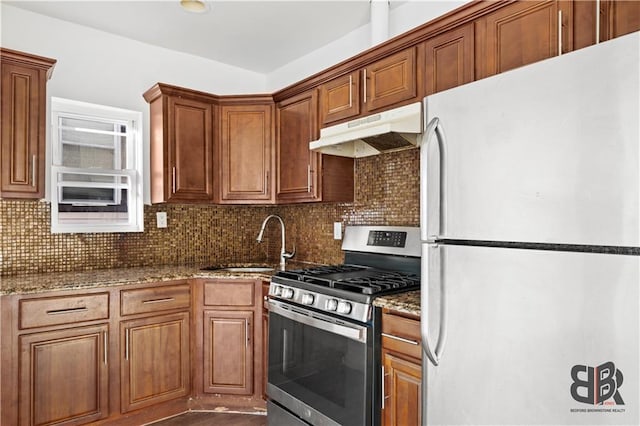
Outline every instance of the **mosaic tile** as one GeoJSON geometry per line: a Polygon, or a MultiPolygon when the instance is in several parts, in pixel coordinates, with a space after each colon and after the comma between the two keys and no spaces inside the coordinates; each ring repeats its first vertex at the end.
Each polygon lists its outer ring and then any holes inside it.
{"type": "Polygon", "coordinates": [[[322,203],[274,206],[162,205],[145,206],[144,213],[145,232],[139,233],[106,233],[50,234],[50,206],[47,202],[0,200],[0,276],[76,271],[87,271],[109,268],[173,265],[196,265],[277,261],[280,250],[280,229],[276,220],[268,223],[263,244],[257,244],[256,238],[263,219],[270,214],[280,214],[286,223],[287,252],[296,247],[295,260],[316,263],[342,263],[341,241],[333,239],[333,221],[345,225],[419,225],[419,153],[417,149],[404,151],[357,159],[355,169],[355,199],[353,203],[322,203]],[[155,228],[156,213],[161,211],[167,212],[168,228],[155,228]]]}

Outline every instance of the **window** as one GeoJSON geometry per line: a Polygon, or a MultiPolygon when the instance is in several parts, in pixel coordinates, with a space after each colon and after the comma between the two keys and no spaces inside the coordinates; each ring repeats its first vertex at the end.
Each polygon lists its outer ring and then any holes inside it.
{"type": "Polygon", "coordinates": [[[143,229],[141,112],[132,111],[58,98],[52,100],[52,162],[51,173],[52,233],[89,232],[139,232],[143,229]]]}

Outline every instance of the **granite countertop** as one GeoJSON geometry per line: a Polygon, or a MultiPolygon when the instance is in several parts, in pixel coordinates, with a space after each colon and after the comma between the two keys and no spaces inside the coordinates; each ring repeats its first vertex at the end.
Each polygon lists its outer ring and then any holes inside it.
{"type": "MultiPolygon", "coordinates": [[[[207,278],[218,279],[222,278],[243,279],[255,279],[270,280],[271,276],[278,270],[279,264],[257,262],[250,263],[227,265],[221,265],[221,268],[226,266],[241,267],[258,265],[274,267],[274,271],[255,273],[246,273],[230,272],[222,270],[202,270],[200,265],[180,265],[119,268],[71,272],[46,273],[0,277],[0,295],[23,294],[30,294],[51,291],[82,289],[166,281],[195,278],[207,278]]],[[[297,269],[313,266],[313,264],[292,261],[287,263],[287,269],[297,269]]]]}
{"type": "Polygon", "coordinates": [[[391,310],[413,315],[420,316],[420,289],[408,292],[379,297],[374,300],[374,305],[382,308],[386,308],[391,310]]]}
{"type": "MultiPolygon", "coordinates": [[[[25,294],[30,294],[54,291],[84,289],[178,280],[196,278],[204,278],[219,279],[223,278],[240,279],[270,280],[272,275],[279,269],[279,263],[250,263],[227,265],[220,265],[221,268],[230,266],[237,267],[260,265],[273,267],[274,271],[254,273],[246,273],[230,272],[222,270],[202,270],[200,265],[173,265],[106,269],[86,271],[46,273],[0,277],[0,295],[25,294]]],[[[420,290],[378,297],[374,301],[374,305],[403,313],[420,316],[420,290]]],[[[291,261],[287,263],[287,269],[299,269],[317,265],[309,263],[291,261]]]]}

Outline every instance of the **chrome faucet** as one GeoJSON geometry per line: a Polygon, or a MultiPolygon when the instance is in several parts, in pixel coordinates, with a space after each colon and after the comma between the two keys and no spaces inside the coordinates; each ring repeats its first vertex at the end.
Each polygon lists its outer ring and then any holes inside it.
{"type": "Polygon", "coordinates": [[[280,269],[285,271],[285,260],[292,258],[295,254],[295,244],[292,253],[286,253],[285,248],[285,226],[283,221],[281,217],[277,215],[268,215],[263,222],[257,238],[258,243],[262,242],[265,229],[267,223],[270,219],[275,218],[280,222],[281,226],[281,241],[280,264],[280,269]]]}

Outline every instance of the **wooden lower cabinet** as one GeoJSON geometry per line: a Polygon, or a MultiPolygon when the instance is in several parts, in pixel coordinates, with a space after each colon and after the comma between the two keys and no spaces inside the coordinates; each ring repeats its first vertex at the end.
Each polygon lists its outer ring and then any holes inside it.
{"type": "Polygon", "coordinates": [[[176,398],[187,396],[190,392],[190,363],[189,312],[177,313],[122,321],[120,328],[120,342],[122,350],[121,369],[121,409],[123,413],[176,398]]]}
{"type": "Polygon", "coordinates": [[[382,426],[420,426],[422,421],[422,388],[421,381],[422,377],[420,331],[420,323],[419,318],[411,315],[401,314],[391,311],[384,311],[382,317],[382,362],[384,389],[382,408],[382,426]]]}
{"type": "Polygon", "coordinates": [[[417,426],[421,424],[421,364],[396,356],[391,352],[383,351],[383,359],[385,387],[385,400],[383,408],[383,421],[385,426],[409,426],[413,425],[417,426]]]}
{"type": "Polygon", "coordinates": [[[253,311],[204,311],[204,341],[205,351],[204,356],[205,392],[212,393],[243,395],[253,395],[253,363],[254,358],[253,349],[253,339],[254,315],[253,311]]]}
{"type": "Polygon", "coordinates": [[[49,331],[19,336],[19,425],[73,425],[89,423],[109,416],[109,364],[107,346],[109,329],[108,324],[49,331]]]}
{"type": "Polygon", "coordinates": [[[262,320],[262,289],[263,281],[242,279],[212,279],[198,281],[196,296],[201,301],[196,308],[201,322],[195,325],[198,330],[202,330],[201,335],[195,337],[199,346],[198,353],[200,364],[195,370],[195,374],[202,383],[202,387],[196,386],[196,395],[206,399],[212,397],[231,405],[248,406],[256,407],[263,404],[262,393],[263,368],[262,363],[263,330],[261,325],[255,323],[262,320]]]}

